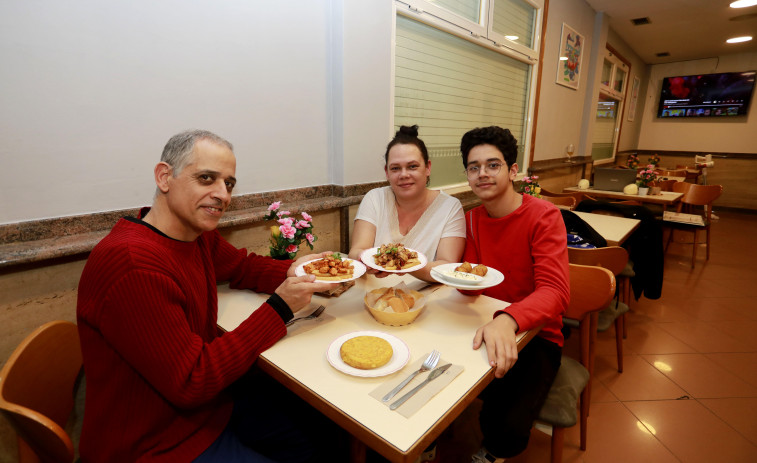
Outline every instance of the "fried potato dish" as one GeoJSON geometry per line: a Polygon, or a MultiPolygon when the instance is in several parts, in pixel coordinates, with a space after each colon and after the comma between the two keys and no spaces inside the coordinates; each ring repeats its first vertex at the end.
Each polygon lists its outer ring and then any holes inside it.
{"type": "Polygon", "coordinates": [[[358,336],[344,342],[340,348],[340,355],[342,359],[346,364],[359,369],[373,369],[383,366],[391,360],[393,354],[393,350],[390,343],[384,339],[373,336],[358,336]]]}
{"type": "Polygon", "coordinates": [[[416,252],[408,250],[402,243],[393,243],[381,245],[374,256],[375,264],[380,266],[387,270],[400,270],[418,265],[420,261],[416,252]]]}
{"type": "Polygon", "coordinates": [[[401,289],[387,288],[386,290],[379,298],[376,302],[374,309],[381,310],[386,310],[388,307],[396,313],[403,313],[413,308],[415,301],[414,297],[401,289]]]}
{"type": "Polygon", "coordinates": [[[487,267],[481,264],[477,265],[474,268],[469,262],[465,262],[456,268],[455,267],[455,271],[474,274],[482,277],[486,275],[488,271],[487,267]]]}
{"type": "Polygon", "coordinates": [[[340,254],[335,253],[322,259],[315,260],[307,263],[302,267],[305,273],[315,275],[317,280],[335,281],[348,279],[353,277],[354,271],[354,267],[351,260],[342,258],[340,254]]]}

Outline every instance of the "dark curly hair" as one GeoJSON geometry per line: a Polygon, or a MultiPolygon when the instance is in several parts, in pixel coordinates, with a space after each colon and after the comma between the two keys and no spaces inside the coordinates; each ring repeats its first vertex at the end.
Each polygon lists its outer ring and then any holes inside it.
{"type": "Polygon", "coordinates": [[[429,157],[427,149],[424,142],[418,137],[418,125],[414,125],[412,126],[401,126],[387,146],[385,154],[385,164],[388,164],[388,157],[390,149],[397,144],[406,144],[415,145],[420,151],[426,165],[428,165],[429,157]]]}
{"type": "Polygon", "coordinates": [[[470,150],[479,145],[489,144],[495,147],[502,153],[508,168],[517,161],[517,141],[510,131],[497,126],[489,126],[491,127],[478,128],[468,131],[462,138],[460,147],[462,154],[462,160],[465,168],[467,168],[468,161],[468,157],[470,150]]]}

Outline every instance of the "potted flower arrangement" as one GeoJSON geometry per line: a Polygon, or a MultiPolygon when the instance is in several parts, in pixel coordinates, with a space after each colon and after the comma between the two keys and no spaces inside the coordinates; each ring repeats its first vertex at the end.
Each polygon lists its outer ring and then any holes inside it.
{"type": "Polygon", "coordinates": [[[630,154],[628,157],[627,162],[627,166],[631,169],[637,169],[639,165],[640,164],[639,159],[637,154],[630,154]]]}
{"type": "Polygon", "coordinates": [[[656,175],[654,170],[654,166],[650,164],[643,170],[638,173],[637,180],[638,178],[637,184],[639,188],[639,195],[646,195],[649,189],[653,184],[656,180],[656,175]]]}
{"type": "Polygon", "coordinates": [[[652,157],[649,158],[649,164],[654,167],[652,168],[656,168],[658,167],[660,163],[660,159],[659,155],[655,153],[652,157]]]}
{"type": "Polygon", "coordinates": [[[538,182],[538,176],[527,176],[522,179],[520,186],[520,193],[527,194],[539,198],[541,197],[540,192],[541,188],[538,182]]]}
{"type": "Polygon", "coordinates": [[[290,211],[280,210],[281,204],[280,200],[271,204],[265,217],[266,220],[275,220],[279,224],[271,226],[270,248],[270,256],[277,260],[293,259],[297,253],[302,242],[304,242],[312,251],[313,245],[317,238],[312,232],[313,227],[312,222],[312,217],[305,212],[301,213],[301,221],[291,216],[290,211]]]}

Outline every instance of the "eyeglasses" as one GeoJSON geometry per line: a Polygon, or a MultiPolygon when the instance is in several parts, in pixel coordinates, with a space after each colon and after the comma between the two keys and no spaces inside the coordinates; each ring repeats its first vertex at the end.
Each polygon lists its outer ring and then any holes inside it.
{"type": "MultiPolygon", "coordinates": [[[[486,174],[492,175],[497,175],[500,171],[504,163],[498,162],[489,162],[484,165],[484,170],[486,174]]],[[[468,178],[476,177],[480,175],[481,171],[481,165],[469,165],[465,170],[468,178]]]]}

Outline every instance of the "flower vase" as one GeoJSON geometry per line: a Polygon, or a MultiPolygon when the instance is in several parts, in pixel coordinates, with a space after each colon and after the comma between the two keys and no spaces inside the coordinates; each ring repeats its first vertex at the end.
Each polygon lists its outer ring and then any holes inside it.
{"type": "Polygon", "coordinates": [[[647,195],[649,191],[649,187],[640,187],[639,186],[638,191],[639,196],[645,196],[647,195]]]}
{"type": "Polygon", "coordinates": [[[647,194],[652,195],[661,195],[661,187],[657,186],[653,187],[650,187],[649,193],[647,194]]]}

